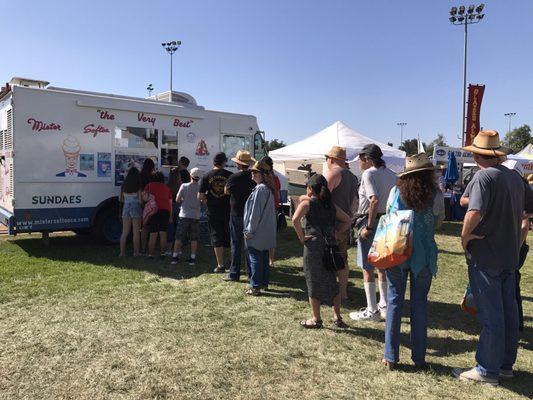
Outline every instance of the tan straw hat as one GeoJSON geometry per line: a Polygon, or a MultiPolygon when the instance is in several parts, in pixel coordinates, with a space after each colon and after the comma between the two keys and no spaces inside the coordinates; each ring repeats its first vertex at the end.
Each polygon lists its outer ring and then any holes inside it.
{"type": "Polygon", "coordinates": [[[346,149],[342,147],[338,146],[333,146],[330,150],[325,156],[327,158],[337,159],[342,161],[346,161],[346,149]]]}
{"type": "Polygon", "coordinates": [[[406,175],[412,173],[424,170],[434,170],[435,166],[431,162],[425,153],[420,153],[406,158],[405,163],[405,170],[401,173],[397,174],[398,178],[406,175]]]}
{"type": "Polygon", "coordinates": [[[256,161],[252,168],[250,169],[253,171],[260,172],[264,174],[266,174],[270,172],[271,171],[270,166],[263,161],[256,161]]]}
{"type": "Polygon", "coordinates": [[[494,130],[488,130],[484,131],[480,131],[476,136],[473,141],[472,145],[464,147],[463,150],[478,154],[497,157],[506,155],[512,153],[512,150],[501,146],[498,132],[494,130]]]}
{"type": "Polygon", "coordinates": [[[255,159],[251,157],[250,152],[249,152],[245,150],[239,150],[236,155],[236,156],[231,159],[234,162],[238,164],[248,166],[255,162],[256,161],[255,159]]]}

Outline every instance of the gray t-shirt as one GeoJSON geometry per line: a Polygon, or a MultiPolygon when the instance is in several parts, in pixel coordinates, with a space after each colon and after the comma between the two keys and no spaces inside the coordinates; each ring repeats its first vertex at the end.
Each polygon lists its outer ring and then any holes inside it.
{"type": "Polygon", "coordinates": [[[533,205],[531,191],[519,175],[504,166],[498,165],[477,172],[468,186],[469,205],[467,211],[479,211],[482,217],[479,224],[472,233],[478,235],[484,236],[484,239],[470,241],[466,254],[468,264],[496,275],[506,271],[514,271],[518,266],[519,249],[521,245],[520,236],[521,223],[524,210],[530,210],[533,205]]]}
{"type": "Polygon", "coordinates": [[[375,168],[377,167],[371,167],[363,172],[359,189],[359,205],[358,214],[364,214],[368,213],[370,202],[370,198],[374,196],[378,198],[379,202],[377,212],[383,214],[386,210],[386,205],[387,199],[391,190],[396,184],[397,177],[393,171],[385,167],[375,168]]]}
{"type": "Polygon", "coordinates": [[[198,182],[193,180],[189,183],[182,184],[177,194],[176,201],[182,205],[180,210],[179,217],[184,218],[199,219],[201,214],[201,204],[197,197],[199,190],[200,186],[198,182]]]}

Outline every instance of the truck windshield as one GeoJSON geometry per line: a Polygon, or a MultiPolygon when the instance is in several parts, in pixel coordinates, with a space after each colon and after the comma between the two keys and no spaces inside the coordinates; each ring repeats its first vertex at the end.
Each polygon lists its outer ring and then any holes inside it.
{"type": "Polygon", "coordinates": [[[158,146],[158,129],[135,127],[116,127],[115,132],[114,143],[115,147],[129,148],[133,148],[156,149],[158,146]]]}

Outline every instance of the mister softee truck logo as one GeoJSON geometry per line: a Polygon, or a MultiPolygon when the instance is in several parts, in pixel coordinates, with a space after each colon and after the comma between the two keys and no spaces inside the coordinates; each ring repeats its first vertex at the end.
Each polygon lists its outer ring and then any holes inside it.
{"type": "Polygon", "coordinates": [[[53,122],[46,122],[32,118],[27,119],[27,123],[31,125],[31,130],[34,131],[38,132],[50,130],[55,130],[60,131],[61,129],[61,125],[53,122]]]}

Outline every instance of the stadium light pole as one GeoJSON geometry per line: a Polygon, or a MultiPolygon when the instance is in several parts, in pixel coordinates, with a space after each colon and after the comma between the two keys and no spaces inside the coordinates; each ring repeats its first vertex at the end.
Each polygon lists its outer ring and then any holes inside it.
{"type": "Polygon", "coordinates": [[[466,105],[467,75],[467,53],[468,31],[468,25],[479,23],[484,17],[483,8],[484,10],[484,4],[482,3],[476,7],[475,5],[470,5],[467,10],[464,6],[450,8],[450,15],[449,20],[454,25],[464,25],[464,54],[463,77],[463,97],[462,120],[462,135],[461,133],[462,146],[465,146],[466,105]]]}
{"type": "Polygon", "coordinates": [[[170,41],[172,42],[161,43],[162,47],[166,50],[169,55],[170,53],[170,92],[172,92],[172,80],[173,82],[172,75],[172,71],[173,67],[172,62],[172,57],[175,51],[177,51],[180,45],[181,45],[181,41],[170,41]]]}
{"type": "Polygon", "coordinates": [[[510,113],[505,113],[504,116],[508,117],[509,121],[509,127],[508,132],[511,132],[511,123],[512,117],[516,115],[516,113],[514,112],[508,112],[510,113]]]}
{"type": "Polygon", "coordinates": [[[404,145],[403,144],[403,130],[405,125],[406,127],[407,123],[405,122],[399,122],[398,121],[397,126],[400,126],[401,133],[400,140],[400,146],[404,145]]]}

